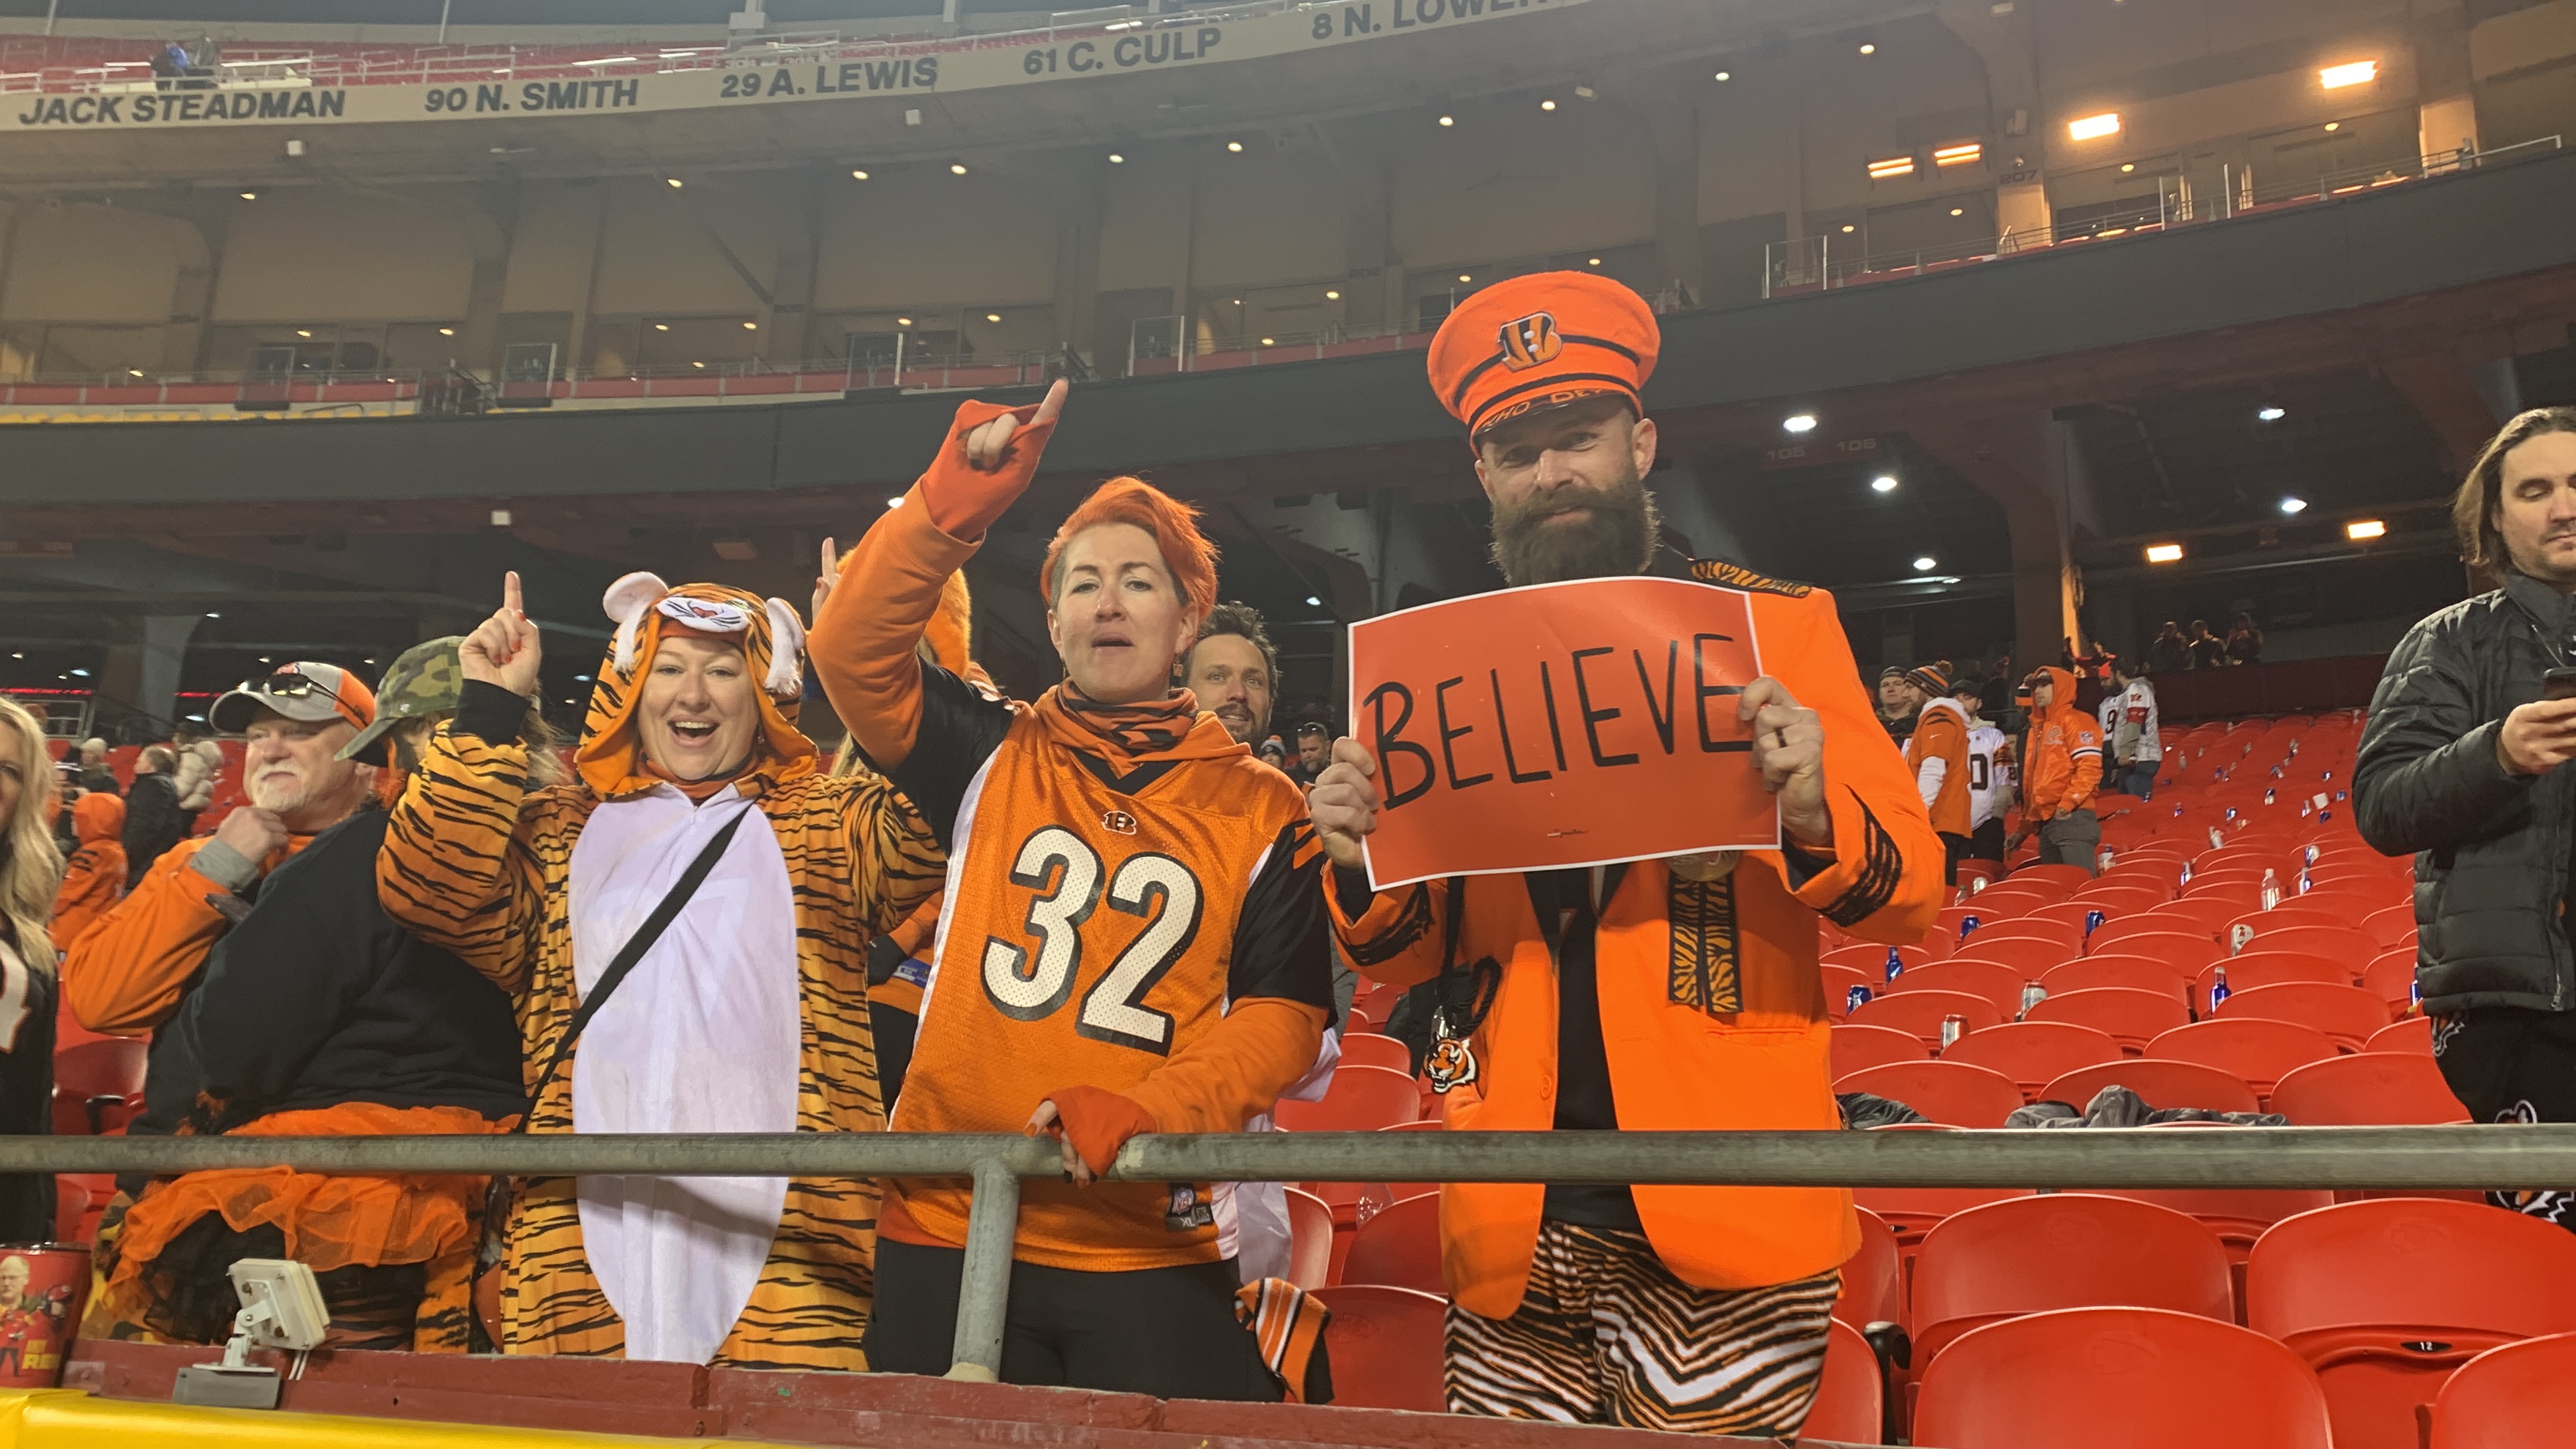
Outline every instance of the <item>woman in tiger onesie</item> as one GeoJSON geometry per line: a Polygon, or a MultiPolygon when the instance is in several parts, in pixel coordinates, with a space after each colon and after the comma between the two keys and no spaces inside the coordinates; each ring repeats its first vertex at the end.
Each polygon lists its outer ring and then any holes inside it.
{"type": "MultiPolygon", "coordinates": [[[[396,921],[474,966],[517,999],[529,1088],[536,1092],[586,994],[701,852],[715,852],[698,890],[590,1019],[564,1068],[542,1084],[529,1121],[532,1132],[681,1133],[881,1130],[885,1126],[870,1035],[863,942],[899,923],[939,882],[940,855],[923,818],[875,774],[830,777],[793,721],[803,629],[790,606],[716,585],[670,587],[648,573],[618,579],[603,602],[617,629],[593,693],[572,784],[533,789],[517,723],[538,680],[540,645],[510,574],[503,607],[462,644],[463,696],[398,802],[378,865],[379,897],[396,921]]],[[[509,1221],[500,1304],[504,1351],[787,1368],[864,1368],[861,1340],[872,1306],[877,1193],[870,1183],[838,1179],[585,1177],[521,1180],[509,1221]]]]}

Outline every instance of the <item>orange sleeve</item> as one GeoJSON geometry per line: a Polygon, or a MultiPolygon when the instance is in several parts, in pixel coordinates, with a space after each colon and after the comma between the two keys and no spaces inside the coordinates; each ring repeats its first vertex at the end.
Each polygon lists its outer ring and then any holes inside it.
{"type": "Polygon", "coordinates": [[[944,900],[944,891],[934,893],[922,902],[909,917],[888,934],[908,957],[921,957],[934,936],[944,900]]]}
{"type": "Polygon", "coordinates": [[[226,892],[189,866],[206,838],[184,841],[161,857],[127,896],[71,944],[61,971],[62,992],[76,1019],[91,1031],[138,1037],[162,1025],[175,1010],[188,983],[225,927],[225,919],[205,898],[226,892]]]}
{"type": "Polygon", "coordinates": [[[1440,957],[1446,942],[1447,888],[1443,882],[1419,882],[1366,896],[1366,909],[1356,917],[1347,914],[1336,884],[1339,868],[1328,863],[1323,873],[1323,886],[1336,939],[1359,973],[1377,983],[1406,989],[1436,977],[1445,963],[1440,957]]]}
{"type": "Polygon", "coordinates": [[[1800,598],[1755,594],[1754,601],[1764,660],[1799,703],[1817,712],[1824,730],[1825,793],[1834,831],[1831,863],[1794,886],[1794,895],[1848,933],[1869,941],[1914,944],[1930,929],[1941,904],[1946,857],[1910,771],[1872,709],[1831,598],[1823,589],[1800,598]]]}
{"type": "Polygon", "coordinates": [[[1249,998],[1235,1003],[1220,1022],[1125,1094],[1152,1116],[1161,1133],[1240,1132],[1251,1117],[1271,1110],[1283,1092],[1314,1068],[1326,1020],[1326,1010],[1281,998],[1249,998]]]}

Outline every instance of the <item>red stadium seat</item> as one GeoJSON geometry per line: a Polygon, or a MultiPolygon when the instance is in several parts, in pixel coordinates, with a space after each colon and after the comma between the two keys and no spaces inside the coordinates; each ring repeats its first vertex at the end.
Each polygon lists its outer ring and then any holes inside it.
{"type": "MultiPolygon", "coordinates": [[[[2430,1411],[2430,1449],[2486,1449],[2490,1446],[2540,1445],[2564,1438],[2576,1420],[2576,1332],[2530,1339],[2488,1350],[2465,1363],[2444,1381],[2430,1411]]],[[[1833,1352],[1829,1345],[1827,1374],[1833,1373],[1833,1352]]]]}
{"type": "Polygon", "coordinates": [[[1410,1075],[1413,1069],[1410,1048],[1397,1039],[1370,1032],[1355,1032],[1341,1038],[1341,1065],[1380,1067],[1410,1075]]]}
{"type": "Polygon", "coordinates": [[[148,1043],[140,1038],[110,1037],[61,1049],[54,1057],[53,1118],[57,1135],[103,1134],[121,1125],[128,1115],[127,1100],[143,1090],[148,1043]]]}
{"type": "Polygon", "coordinates": [[[2384,949],[2410,948],[2417,936],[2417,925],[2411,902],[2386,907],[2362,918],[2359,928],[2370,936],[2384,949]]]}
{"type": "Polygon", "coordinates": [[[1318,1196],[1294,1187],[1286,1188],[1287,1213],[1291,1232],[1291,1256],[1290,1281],[1300,1288],[1310,1290],[1327,1284],[1335,1245],[1332,1209],[1318,1196]]]}
{"type": "Polygon", "coordinates": [[[1442,1376],[1446,1300],[1438,1295],[1405,1288],[1370,1285],[1335,1285],[1316,1291],[1332,1314],[1326,1334],[1338,1406],[1441,1413],[1446,1408],[1442,1376]]]}
{"type": "Polygon", "coordinates": [[[2140,1054],[2153,1037],[2189,1021],[2189,1012],[2181,999],[2159,993],[2126,988],[2093,988],[2048,996],[2022,1017],[2025,1022],[2060,1022],[2097,1029],[2111,1036],[2127,1053],[2140,1054]]]}
{"type": "Polygon", "coordinates": [[[1827,1020],[1839,1023],[1847,1016],[1850,990],[1855,986],[1865,986],[1876,992],[1880,987],[1879,977],[1847,967],[1823,965],[1819,969],[1826,995],[1827,1020]]]}
{"type": "Polygon", "coordinates": [[[1822,1374],[1815,1399],[1800,1434],[1800,1441],[1831,1441],[1856,1444],[1878,1444],[1884,1429],[1884,1384],[1878,1358],[1857,1328],[1839,1319],[1831,1323],[1822,1374]]]}
{"type": "Polygon", "coordinates": [[[2211,993],[2223,970],[2231,993],[2240,993],[2271,985],[2292,982],[2353,986],[2357,964],[2349,966],[2335,959],[2300,953],[2255,950],[2212,964],[2194,978],[2192,1004],[2203,1015],[2211,1014],[2211,993]]]}
{"type": "Polygon", "coordinates": [[[2127,954],[2124,950],[2119,953],[2084,957],[2053,968],[2040,978],[2040,984],[2050,995],[2106,987],[2146,990],[2170,995],[2179,1003],[2187,1000],[2189,977],[2166,962],[2150,956],[2127,954]]]}
{"type": "Polygon", "coordinates": [[[1963,1333],[2004,1318],[2074,1307],[2153,1307],[2233,1321],[2233,1292],[2226,1256],[2213,1232],[2185,1214],[2129,1198],[2079,1193],[2055,1193],[1999,1203],[1955,1214],[1930,1231],[1917,1254],[1912,1295],[1917,1370],[1963,1333]]]}
{"type": "MultiPolygon", "coordinates": [[[[2020,981],[2035,981],[2049,969],[2082,956],[2080,942],[2020,935],[1990,935],[1982,930],[1960,944],[1948,961],[1953,962],[1983,962],[1999,965],[2016,974],[2020,981]]],[[[2017,1008],[2017,984],[2012,1009],[2017,1008]]]]}
{"type": "Polygon", "coordinates": [[[1909,1266],[1926,1232],[1951,1215],[1991,1203],[2035,1195],[2028,1189],[1932,1188],[1864,1188],[1855,1190],[1855,1204],[1884,1220],[1897,1237],[1901,1253],[1909,1266]]]}
{"type": "Polygon", "coordinates": [[[2091,884],[2096,877],[2090,867],[2067,864],[2039,864],[2023,867],[2006,877],[2009,884],[2028,884],[2044,882],[2062,886],[2061,895],[2091,884]]]}
{"type": "Polygon", "coordinates": [[[2393,1017],[2402,1015],[2415,1006],[2417,954],[2412,945],[2374,956],[2365,967],[2361,979],[2362,988],[2386,1003],[2393,1017]]]}
{"type": "Polygon", "coordinates": [[[1409,1073],[1384,1067],[1346,1064],[1336,1070],[1326,1097],[1321,1102],[1282,1101],[1276,1105],[1275,1120],[1281,1129],[1291,1131],[1368,1131],[1421,1118],[1420,1092],[1409,1073]]]}
{"type": "Polygon", "coordinates": [[[2281,928],[2258,929],[2239,955],[2244,956],[2257,952],[2301,953],[2342,964],[2348,975],[2357,980],[2365,964],[2381,950],[2377,943],[2364,933],[2346,926],[2297,924],[2281,928]]]}
{"type": "Polygon", "coordinates": [[[2414,1407],[2431,1402],[2447,1374],[2482,1351],[2513,1340],[2576,1331],[2576,1236],[2550,1223],[2482,1205],[2418,1198],[2389,1198],[2345,1204],[2287,1218],[2258,1239],[2247,1265],[2247,1323],[2252,1329],[2284,1343],[2315,1367],[2331,1405],[2337,1449],[2408,1449],[2418,1443],[2414,1407]]]}
{"type": "Polygon", "coordinates": [[[2149,1043],[2145,1058],[2196,1062],[2234,1075],[2244,1080],[2260,1100],[2269,1098],[2278,1080],[2296,1068],[2339,1055],[2333,1040],[2310,1026],[2262,1018],[2231,1018],[2202,1021],[2166,1032],[2149,1043]]]}
{"type": "Polygon", "coordinates": [[[2224,900],[2186,896],[2113,924],[2133,930],[2149,929],[2204,936],[2214,942],[2221,940],[2226,925],[2244,910],[2254,908],[2260,902],[2250,902],[2240,905],[2224,900]]]}
{"type": "Polygon", "coordinates": [[[2200,1189],[2102,1189],[2103,1194],[2147,1202],[2189,1215],[2213,1232],[2228,1255],[2237,1303],[2236,1321],[2243,1322],[2244,1265],[2254,1243],[2271,1225],[2292,1215],[2334,1205],[2335,1195],[2331,1190],[2200,1189]]]}
{"type": "Polygon", "coordinates": [[[1931,1050],[1925,1041],[1911,1032],[1882,1026],[1842,1024],[1831,1027],[1829,1037],[1830,1073],[1837,1079],[1865,1070],[1894,1063],[1929,1060],[1931,1050]]]}
{"type": "Polygon", "coordinates": [[[1988,1325],[1959,1338],[1931,1364],[1922,1381],[1911,1441],[1953,1449],[2071,1449],[2334,1449],[2325,1400],[2313,1373],[2289,1350],[2243,1328],[2191,1314],[2140,1308],[2081,1308],[2026,1316],[1988,1325]]]}
{"type": "Polygon", "coordinates": [[[2359,1051],[2370,1036],[2385,1025],[2386,1006],[2360,987],[2306,982],[2287,982],[2234,992],[2215,1009],[2216,1018],[2260,1017],[2299,1022],[2324,1032],[2346,1051],[2359,1051]]]}
{"type": "Polygon", "coordinates": [[[1861,1242],[1858,1251],[1842,1265],[1841,1285],[1832,1315],[1858,1328],[1878,1322],[1904,1323],[1906,1317],[1903,1267],[1897,1234],[1884,1219],[1865,1209],[1857,1210],[1861,1242]]]}
{"type": "Polygon", "coordinates": [[[1885,963],[1889,952],[1897,953],[1903,968],[1909,971],[1929,964],[1935,958],[1922,946],[1887,946],[1874,943],[1863,943],[1838,948],[1822,957],[1820,964],[1850,968],[1860,972],[1874,986],[1886,980],[1885,963]]]}
{"type": "Polygon", "coordinates": [[[2077,1068],[2122,1059],[2123,1051],[2111,1035],[2093,1028],[2058,1022],[2023,1021],[2008,1023],[1964,1037],[1941,1055],[1941,1061],[1985,1068],[2012,1080],[2026,1101],[2035,1101],[2040,1088],[2060,1075],[2077,1068]]]}
{"type": "Polygon", "coordinates": [[[2364,1051],[2369,1053],[2390,1052],[2414,1052],[2429,1056],[2432,1052],[2433,1023],[2431,1018],[2419,1014],[2404,1018],[2377,1032],[2364,1043],[2364,1051]]]}
{"type": "Polygon", "coordinates": [[[2187,1108],[2250,1113],[2260,1110],[2253,1089],[2233,1074],[2193,1062],[2133,1059],[2081,1068],[2053,1080],[2042,1089],[2039,1100],[2064,1102],[2082,1112],[2101,1089],[2116,1084],[2127,1088],[2154,1109],[2187,1108]]]}
{"type": "Polygon", "coordinates": [[[1338,1282],[1410,1288],[1433,1294],[1447,1293],[1441,1266],[1440,1196],[1435,1192],[1402,1198],[1358,1226],[1342,1265],[1338,1282]]]}
{"type": "Polygon", "coordinates": [[[2296,1069],[2282,1078],[2272,1094],[2274,1107],[2298,1126],[2435,1125],[2470,1121],[2469,1113],[2453,1095],[2430,1053],[2367,1052],[2322,1061],[2296,1069]]]}
{"type": "Polygon", "coordinates": [[[1839,1093],[1863,1092],[1905,1104],[1932,1122],[1963,1128],[2000,1128],[2009,1114],[2024,1103],[2023,1093],[2010,1077],[1983,1068],[1946,1061],[1895,1062],[1837,1078],[1833,1089],[1839,1093]]]}
{"type": "MultiPolygon", "coordinates": [[[[1961,992],[1986,998],[2007,1020],[2018,1013],[2023,987],[2036,977],[1992,960],[1963,955],[1903,973],[1884,988],[1890,993],[1926,990],[1961,992]]],[[[1974,951],[1975,942],[1963,950],[1974,951]]]]}
{"type": "Polygon", "coordinates": [[[1926,989],[1881,994],[1848,1015],[1847,1024],[1883,1026],[1911,1032],[1928,1044],[1938,1046],[1943,1020],[1954,1015],[1962,1018],[1962,1034],[1999,1025],[2004,1018],[1994,1003],[1983,997],[1959,992],[1926,989]]]}

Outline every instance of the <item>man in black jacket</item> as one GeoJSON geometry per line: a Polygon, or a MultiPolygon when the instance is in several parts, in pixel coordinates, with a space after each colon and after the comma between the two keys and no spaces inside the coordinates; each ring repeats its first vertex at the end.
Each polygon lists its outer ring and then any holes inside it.
{"type": "MultiPolygon", "coordinates": [[[[2576,1121],[2576,954],[2569,937],[2571,827],[2576,827],[2576,771],[2560,768],[2576,754],[2576,698],[2547,699],[2546,673],[2576,667],[2576,409],[2554,407],[2519,414],[2485,447],[2454,500],[2453,515],[2468,563],[2500,574],[2504,585],[2433,614],[2413,627],[2392,652],[2377,690],[2356,763],[2354,795],[2359,830],[2380,851],[2416,854],[2417,979],[2425,1010],[2435,1018],[2435,1052],[2450,1087],[2478,1121],[2576,1121]]],[[[2576,1194],[2537,1191],[2494,1195],[2496,1202],[2576,1229],[2576,1194]]]]}
{"type": "Polygon", "coordinates": [[[135,763],[133,784],[127,798],[127,813],[122,835],[130,879],[139,880],[161,856],[186,835],[186,818],[175,783],[176,755],[168,746],[156,744],[142,749],[135,763]]]}

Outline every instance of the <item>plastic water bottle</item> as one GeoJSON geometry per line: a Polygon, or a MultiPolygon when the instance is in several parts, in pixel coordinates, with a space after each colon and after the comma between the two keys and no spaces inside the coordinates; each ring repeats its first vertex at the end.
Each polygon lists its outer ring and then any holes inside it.
{"type": "Polygon", "coordinates": [[[2110,869],[2116,858],[2113,848],[2106,846],[2097,851],[2096,864],[2096,874],[2110,869]]]}
{"type": "Polygon", "coordinates": [[[1970,914],[1963,917],[1960,924],[1959,938],[1962,942],[1980,926],[1980,917],[1974,914],[1970,914]]]}
{"type": "Polygon", "coordinates": [[[2270,805],[2275,803],[2276,794],[2274,789],[2270,788],[2266,788],[2263,797],[2263,803],[2270,805]]]}
{"type": "Polygon", "coordinates": [[[2088,909],[2084,916],[2083,933],[2087,939],[2107,918],[2106,913],[2099,909],[2088,909]]]}
{"type": "Polygon", "coordinates": [[[2214,973],[2213,982],[2208,995],[2213,1015],[2217,1007],[2227,999],[2231,993],[2227,981],[2226,969],[2222,964],[2213,968],[2214,973]]]}
{"type": "MultiPolygon", "coordinates": [[[[2186,861],[2181,867],[2179,881],[2180,885],[2187,886],[2192,879],[2193,873],[2191,864],[2186,861]]],[[[2179,806],[2176,812],[2179,813],[2179,806]]]]}
{"type": "Polygon", "coordinates": [[[2263,910],[2268,911],[2277,907],[2282,897],[2282,892],[2278,883],[2276,871],[2267,867],[2262,878],[2260,896],[2263,910]]]}
{"type": "Polygon", "coordinates": [[[1953,1014],[1944,1017],[1940,1027],[1939,1041],[1941,1050],[1946,1050],[1956,1042],[1965,1031],[1966,1025],[1963,1016],[1953,1014]]]}
{"type": "Polygon", "coordinates": [[[2318,846],[2312,843],[2302,847],[2303,865],[2313,866],[2319,858],[2318,846]]]}
{"type": "Polygon", "coordinates": [[[2300,872],[2297,879],[2298,893],[2302,895],[2309,893],[2312,888],[2312,878],[2310,872],[2303,868],[2300,872]]]}
{"type": "Polygon", "coordinates": [[[1900,948],[1891,945],[1887,950],[1884,969],[1885,973],[1884,980],[1892,983],[1904,969],[1900,948]]]}
{"type": "Polygon", "coordinates": [[[2038,981],[2026,982],[2021,992],[2019,1012],[2019,1017],[2027,1017],[2028,1013],[2047,996],[2046,990],[2038,981]]]}
{"type": "Polygon", "coordinates": [[[1866,984],[1855,984],[1848,988],[1846,1002],[1846,1015],[1853,1013],[1872,999],[1873,994],[1871,988],[1866,984]]]}

